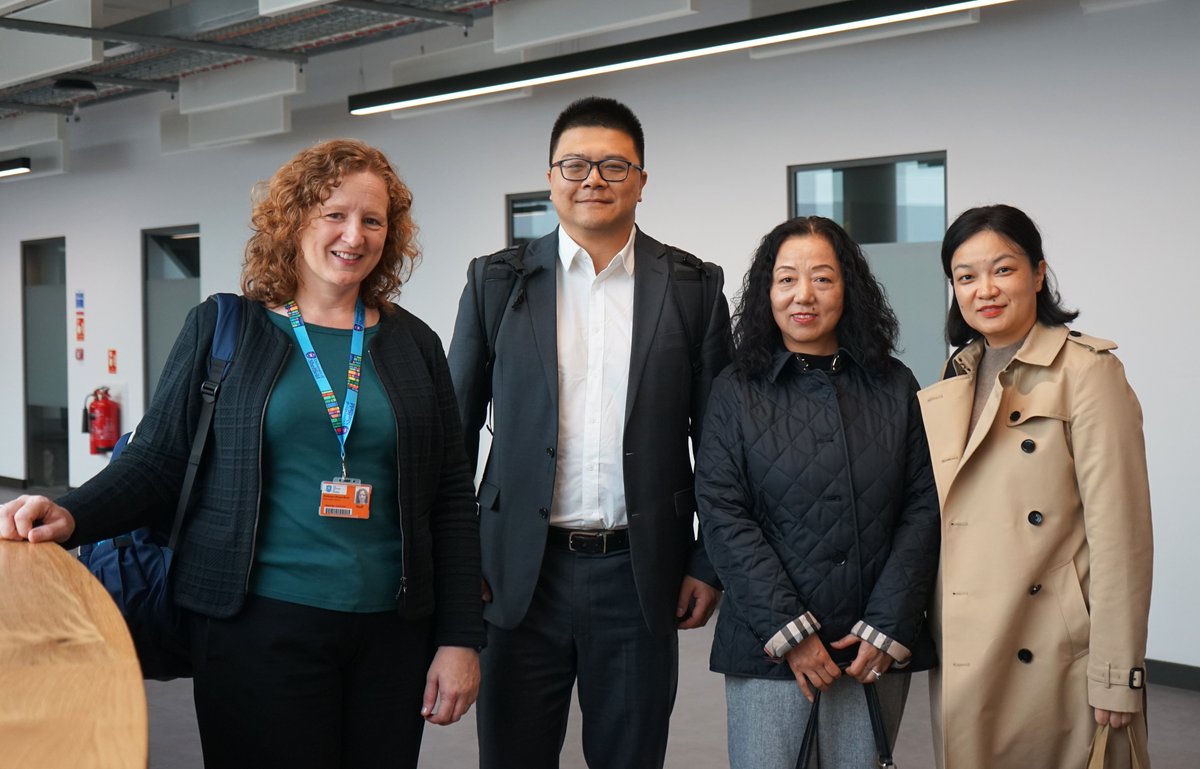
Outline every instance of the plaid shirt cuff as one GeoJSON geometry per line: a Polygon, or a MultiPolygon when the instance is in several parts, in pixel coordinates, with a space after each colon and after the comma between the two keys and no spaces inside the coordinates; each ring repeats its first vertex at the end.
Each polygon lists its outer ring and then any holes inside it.
{"type": "Polygon", "coordinates": [[[767,641],[764,648],[769,656],[776,659],[782,658],[786,653],[796,646],[807,637],[815,633],[820,629],[821,625],[809,611],[788,623],[767,641]]]}
{"type": "Polygon", "coordinates": [[[896,667],[903,667],[910,661],[911,651],[902,644],[861,620],[852,627],[852,634],[891,656],[896,662],[896,667]]]}

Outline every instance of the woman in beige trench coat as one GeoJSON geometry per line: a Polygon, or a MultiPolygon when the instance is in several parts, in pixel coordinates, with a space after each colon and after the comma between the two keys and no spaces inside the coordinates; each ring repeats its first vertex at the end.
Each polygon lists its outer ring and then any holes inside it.
{"type": "Polygon", "coordinates": [[[949,360],[942,380],[919,393],[942,510],[941,566],[934,601],[933,624],[942,664],[931,676],[935,755],[944,769],[1083,769],[1097,724],[1112,724],[1108,766],[1128,766],[1130,729],[1147,768],[1144,704],[1144,660],[1152,567],[1151,520],[1140,407],[1110,343],[1065,327],[1078,314],[1063,309],[1049,280],[1037,228],[1024,213],[1006,205],[965,211],[947,230],[941,258],[956,295],[946,330],[952,344],[962,345],[949,360]]]}

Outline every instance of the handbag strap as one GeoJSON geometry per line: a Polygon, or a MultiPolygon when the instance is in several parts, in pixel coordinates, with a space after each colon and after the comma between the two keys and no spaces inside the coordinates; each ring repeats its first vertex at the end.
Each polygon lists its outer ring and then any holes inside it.
{"type": "Polygon", "coordinates": [[[167,545],[173,552],[177,546],[184,520],[189,508],[196,477],[210,431],[216,399],[222,382],[228,372],[235,351],[240,330],[241,299],[236,295],[225,293],[214,294],[217,304],[217,317],[205,381],[199,386],[202,402],[196,430],[167,545]]]}
{"type": "MultiPolygon", "coordinates": [[[[1098,725],[1090,748],[1087,769],[1104,769],[1109,735],[1112,730],[1109,725],[1098,725]]],[[[1134,729],[1134,724],[1130,723],[1124,729],[1127,736],[1130,749],[1131,759],[1130,764],[1133,769],[1142,769],[1142,764],[1140,758],[1140,752],[1137,746],[1137,733],[1134,729]]]]}
{"type": "Polygon", "coordinates": [[[815,744],[817,739],[819,704],[822,691],[813,687],[814,697],[807,721],[798,758],[796,764],[796,769],[808,769],[815,744]]]}
{"type": "Polygon", "coordinates": [[[874,683],[862,684],[865,695],[875,743],[878,756],[878,764],[881,769],[895,766],[888,740],[878,693],[874,683]]]}

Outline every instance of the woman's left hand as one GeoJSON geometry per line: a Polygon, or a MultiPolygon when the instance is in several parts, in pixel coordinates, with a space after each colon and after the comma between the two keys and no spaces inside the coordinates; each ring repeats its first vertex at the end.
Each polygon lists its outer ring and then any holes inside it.
{"type": "Polygon", "coordinates": [[[1095,708],[1095,719],[1098,725],[1107,725],[1114,729],[1120,729],[1125,727],[1132,722],[1134,714],[1129,712],[1113,711],[1099,708],[1095,708]]]}
{"type": "Polygon", "coordinates": [[[473,649],[465,647],[443,646],[438,649],[427,673],[421,714],[430,723],[444,725],[455,723],[466,713],[477,698],[480,681],[479,654],[473,649]]]}
{"type": "Polygon", "coordinates": [[[852,634],[848,634],[836,642],[829,644],[834,649],[845,649],[855,644],[859,645],[856,657],[852,664],[844,671],[862,684],[875,683],[878,677],[876,672],[880,675],[887,671],[893,662],[892,658],[886,653],[852,634]]]}

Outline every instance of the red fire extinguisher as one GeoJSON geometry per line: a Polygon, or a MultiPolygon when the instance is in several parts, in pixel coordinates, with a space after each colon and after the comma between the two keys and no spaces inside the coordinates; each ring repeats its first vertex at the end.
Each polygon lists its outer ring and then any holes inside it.
{"type": "Polygon", "coordinates": [[[98,454],[111,451],[118,441],[120,434],[120,412],[119,403],[109,398],[109,387],[99,387],[85,398],[85,408],[84,431],[89,433],[90,454],[98,454]]]}

